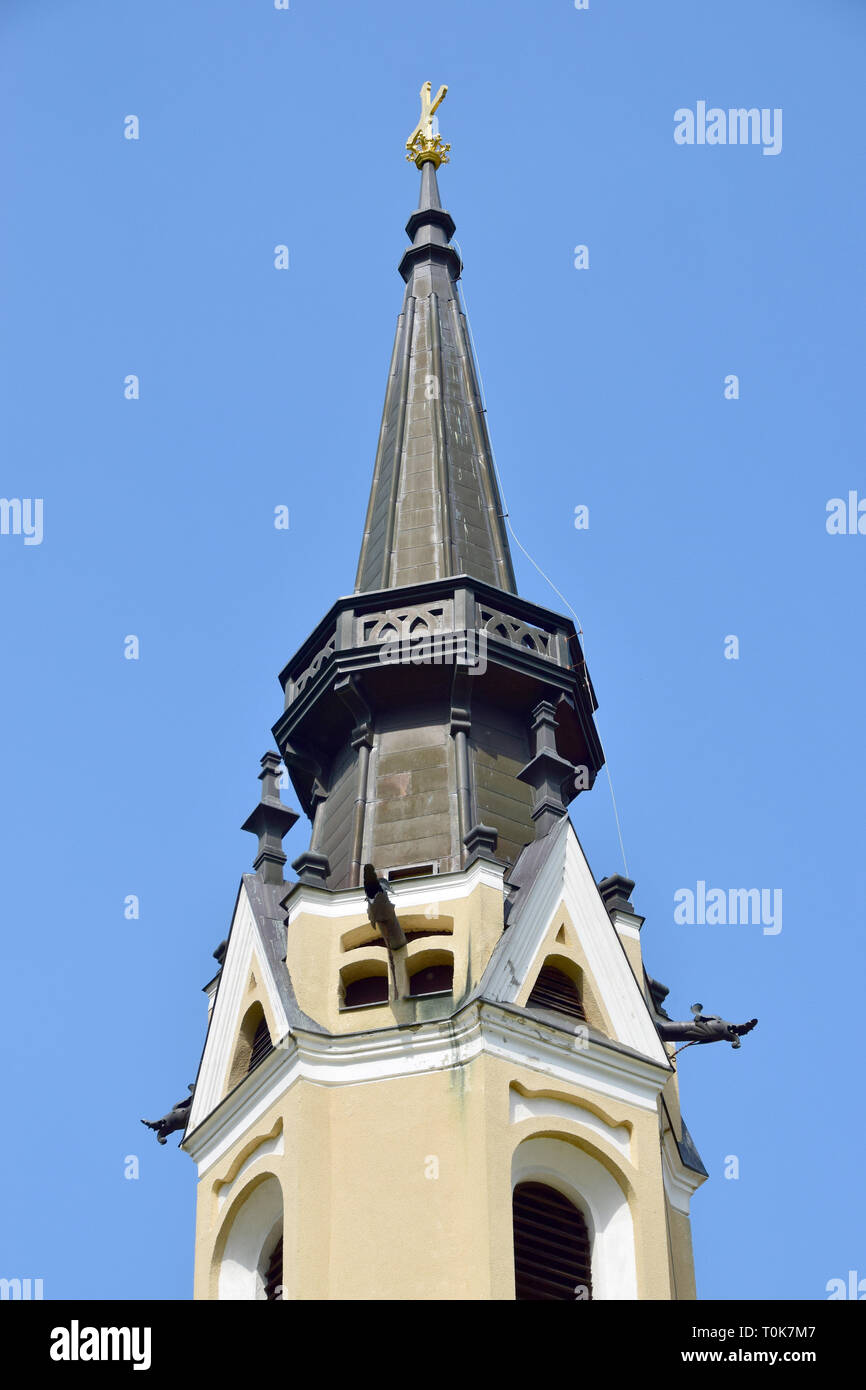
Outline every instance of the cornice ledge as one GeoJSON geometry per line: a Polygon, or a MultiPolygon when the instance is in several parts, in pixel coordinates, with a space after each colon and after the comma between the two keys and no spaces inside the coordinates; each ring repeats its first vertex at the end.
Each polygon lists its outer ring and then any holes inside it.
{"type": "Polygon", "coordinates": [[[677,1211],[688,1216],[691,1198],[696,1190],[707,1180],[707,1175],[698,1173],[684,1165],[681,1160],[673,1131],[669,1127],[664,1133],[661,1143],[662,1168],[664,1188],[672,1207],[677,1211]]]}
{"type": "Polygon", "coordinates": [[[516,1046],[525,1052],[528,1042],[533,1050],[530,1065],[558,1078],[590,1086],[595,1082],[606,1092],[611,1085],[628,1094],[629,1100],[645,1109],[656,1110],[658,1097],[670,1076],[668,1068],[618,1045],[554,1026],[507,1005],[490,1001],[480,1001],[480,1007],[485,1015],[485,1037],[498,1038],[499,1048],[484,1048],[512,1058],[516,1046]]]}
{"type": "MultiPolygon", "coordinates": [[[[389,884],[389,893],[394,900],[397,913],[426,905],[433,898],[440,902],[458,899],[469,895],[480,883],[504,894],[505,866],[489,860],[478,859],[465,869],[441,874],[429,874],[410,879],[398,880],[389,884]]],[[[325,917],[336,918],[366,914],[367,899],[363,889],[353,888],[332,891],[297,882],[287,893],[283,901],[287,909],[289,925],[303,912],[325,917]]]]}

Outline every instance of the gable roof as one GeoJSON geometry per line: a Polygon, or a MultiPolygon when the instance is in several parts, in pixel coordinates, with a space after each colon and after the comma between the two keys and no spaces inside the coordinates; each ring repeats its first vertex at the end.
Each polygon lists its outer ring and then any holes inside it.
{"type": "Polygon", "coordinates": [[[670,1065],[645,998],[615,928],[612,923],[571,821],[566,817],[545,836],[526,847],[508,878],[513,894],[508,915],[508,924],[472,997],[495,1002],[514,1004],[526,979],[544,963],[538,957],[553,922],[562,906],[568,911],[589,970],[593,990],[612,1022],[615,1042],[670,1069],[670,1065]]]}
{"type": "Polygon", "coordinates": [[[289,888],[285,883],[275,885],[264,882],[258,874],[244,874],[240,883],[223,963],[204,1046],[186,1133],[190,1133],[213,1111],[223,1098],[223,1088],[241,1023],[241,1007],[251,971],[255,972],[256,980],[267,1003],[277,1031],[276,1043],[298,1027],[321,1034],[324,1029],[299,1008],[284,959],[284,911],[279,904],[289,888]]]}

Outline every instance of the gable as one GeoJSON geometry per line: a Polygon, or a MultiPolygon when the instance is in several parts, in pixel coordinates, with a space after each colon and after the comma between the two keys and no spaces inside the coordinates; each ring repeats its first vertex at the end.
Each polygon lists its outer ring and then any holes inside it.
{"type": "Polygon", "coordinates": [[[244,879],[240,887],[194,1095],[187,1132],[192,1132],[224,1098],[243,1019],[254,1002],[261,1004],[275,1046],[289,1032],[289,1023],[278,984],[273,976],[244,879]]]}
{"type": "Polygon", "coordinates": [[[480,986],[481,997],[505,1003],[524,1004],[547,955],[567,955],[583,971],[586,993],[607,1025],[603,1031],[613,1040],[665,1066],[670,1066],[648,1007],[608,913],[571,822],[566,817],[549,835],[545,853],[532,880],[520,889],[508,927],[496,949],[480,986]]]}
{"type": "Polygon", "coordinates": [[[541,971],[548,965],[573,978],[577,975],[580,980],[580,993],[587,1023],[609,1037],[614,1037],[613,1023],[606,1008],[597,995],[588,961],[564,901],[553,916],[515,1000],[521,1006],[526,1007],[541,971]]]}

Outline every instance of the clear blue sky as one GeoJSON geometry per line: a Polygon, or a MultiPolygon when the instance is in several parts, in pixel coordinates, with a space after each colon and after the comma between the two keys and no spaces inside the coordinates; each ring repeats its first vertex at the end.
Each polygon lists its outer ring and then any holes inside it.
{"type": "MultiPolygon", "coordinates": [[[[2,988],[6,1140],[0,1160],[0,1276],[43,1277],[46,1297],[188,1298],[192,1288],[194,1165],[139,1125],[180,1099],[195,1074],[206,1025],[205,985],[255,843],[238,829],[258,795],[257,768],[282,704],[276,674],[336,596],[352,590],[401,285],[396,269],[419,178],[402,154],[423,79],[450,84],[440,124],[454,151],[439,181],[465,257],[464,282],[502,475],[516,531],[581,616],[650,972],[671,986],[669,1006],[761,1020],[741,1049],[693,1048],[680,1059],[684,1112],[711,1176],[692,1204],[699,1293],[705,1298],[824,1298],[827,1280],[866,1270],[862,1185],[861,1017],[850,988],[864,978],[863,536],[828,536],[826,501],[866,487],[863,459],[864,174],[862,89],[866,12],[855,0],[602,3],[443,0],[430,12],[395,3],[185,1],[5,0],[0,21],[3,220],[2,496],[45,499],[42,545],[0,535],[3,603],[2,988]],[[674,110],[708,105],[783,109],[783,151],[674,144],[674,110]],[[673,893],[697,884],[783,889],[783,928],[676,925],[673,893]],[[290,271],[273,269],[275,244],[290,246],[290,271]],[[140,637],[140,661],[123,660],[125,635],[140,637]],[[128,373],[140,375],[141,400],[123,399],[128,373]],[[726,374],[740,376],[740,400],[723,399],[726,374]],[[590,247],[590,269],[573,269],[574,245],[590,247]],[[288,533],[272,527],[277,504],[291,508],[288,533]],[[123,1179],[127,1154],[140,1155],[140,1180],[123,1179]],[[590,529],[574,530],[575,505],[590,507],[590,529]],[[140,140],[122,138],[128,114],[140,117],[140,140]],[[739,1156],[740,1179],[724,1180],[726,1155],[739,1156]],[[124,897],[135,893],[142,916],[124,920],[124,897]],[[727,635],[739,637],[739,661],[723,657],[727,635]]],[[[573,812],[597,878],[623,867],[605,777],[573,812]]],[[[561,604],[518,553],[520,591],[556,609],[561,604]]],[[[291,859],[306,845],[304,822],[286,840],[291,859]]]]}

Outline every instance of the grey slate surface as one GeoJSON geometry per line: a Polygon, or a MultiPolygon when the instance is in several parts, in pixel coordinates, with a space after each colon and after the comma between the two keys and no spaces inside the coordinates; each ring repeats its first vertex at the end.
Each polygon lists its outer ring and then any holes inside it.
{"type": "Polygon", "coordinates": [[[685,1121],[681,1115],[682,1139],[677,1144],[681,1160],[686,1167],[698,1173],[708,1177],[708,1172],[704,1166],[685,1121]]]}
{"type": "Polygon", "coordinates": [[[414,239],[400,266],[407,281],[402,311],[398,319],[372,487],[356,581],[357,591],[393,588],[464,573],[512,593],[515,583],[475,366],[456,281],[461,264],[448,239],[454,223],[441,207],[435,168],[430,162],[423,164],[420,204],[407,225],[414,239]]]}
{"type": "Polygon", "coordinates": [[[265,883],[258,874],[244,874],[243,880],[251,905],[262,945],[275,982],[291,1029],[298,1027],[319,1033],[327,1032],[319,1024],[304,1013],[299,1007],[285,962],[285,913],[279,904],[291,885],[284,883],[276,885],[265,883]]]}

